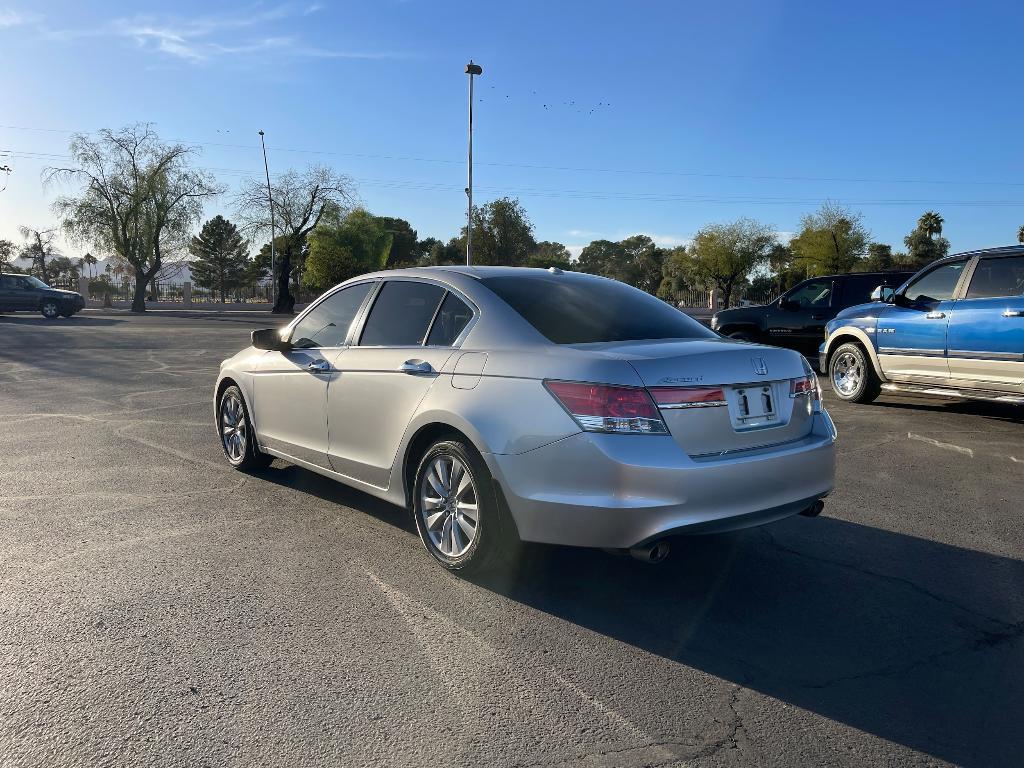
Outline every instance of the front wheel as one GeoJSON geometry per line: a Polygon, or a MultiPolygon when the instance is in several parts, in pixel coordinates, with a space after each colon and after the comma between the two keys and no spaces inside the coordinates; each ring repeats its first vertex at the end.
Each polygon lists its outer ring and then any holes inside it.
{"type": "Polygon", "coordinates": [[[49,319],[54,319],[60,315],[60,309],[56,301],[52,300],[45,300],[41,305],[40,310],[44,318],[49,319]]]}
{"type": "Polygon", "coordinates": [[[849,402],[868,403],[876,399],[881,391],[881,383],[865,351],[859,344],[847,343],[840,346],[833,354],[829,362],[829,377],[833,391],[839,399],[849,402]]]}
{"type": "Polygon", "coordinates": [[[256,445],[255,436],[242,394],[237,386],[233,385],[226,388],[222,394],[218,406],[218,426],[222,449],[230,464],[237,469],[244,471],[264,468],[270,464],[272,457],[259,451],[256,445]]]}
{"type": "Polygon", "coordinates": [[[511,559],[516,553],[518,538],[497,502],[490,473],[475,449],[456,438],[437,441],[424,455],[417,470],[413,496],[413,510],[417,531],[428,552],[447,570],[465,573],[475,573],[495,566],[503,559],[511,559]]]}

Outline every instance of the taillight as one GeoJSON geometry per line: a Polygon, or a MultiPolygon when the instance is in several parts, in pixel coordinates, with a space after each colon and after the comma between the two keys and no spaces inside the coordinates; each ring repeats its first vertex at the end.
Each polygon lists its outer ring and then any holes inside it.
{"type": "Polygon", "coordinates": [[[545,381],[545,386],[580,426],[584,431],[636,434],[667,434],[668,430],[647,390],[640,387],[619,386],[581,382],[545,381]]]}
{"type": "Polygon", "coordinates": [[[703,407],[726,406],[726,400],[722,388],[718,387],[655,387],[650,389],[651,395],[661,409],[676,409],[703,407]]]}
{"type": "Polygon", "coordinates": [[[818,412],[821,408],[821,395],[820,386],[816,374],[805,365],[805,370],[807,370],[807,375],[801,378],[791,380],[790,394],[790,398],[807,397],[807,405],[808,413],[818,412]]]}

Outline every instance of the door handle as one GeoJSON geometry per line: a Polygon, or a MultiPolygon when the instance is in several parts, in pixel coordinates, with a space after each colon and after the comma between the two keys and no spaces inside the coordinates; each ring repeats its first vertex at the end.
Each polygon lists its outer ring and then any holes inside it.
{"type": "Polygon", "coordinates": [[[401,372],[412,375],[419,375],[430,374],[434,372],[432,367],[429,362],[418,360],[407,360],[397,369],[401,372]]]}
{"type": "Polygon", "coordinates": [[[934,311],[926,314],[926,319],[941,319],[946,317],[945,312],[934,311]]]}
{"type": "Polygon", "coordinates": [[[327,360],[319,359],[307,363],[306,370],[312,373],[326,373],[332,371],[331,365],[327,360]]]}
{"type": "Polygon", "coordinates": [[[823,320],[827,318],[827,316],[822,314],[812,314],[811,317],[812,320],[823,320]]]}
{"type": "Polygon", "coordinates": [[[1024,311],[1007,309],[1002,313],[1002,317],[1008,318],[1019,317],[1024,317],[1024,311]]]}

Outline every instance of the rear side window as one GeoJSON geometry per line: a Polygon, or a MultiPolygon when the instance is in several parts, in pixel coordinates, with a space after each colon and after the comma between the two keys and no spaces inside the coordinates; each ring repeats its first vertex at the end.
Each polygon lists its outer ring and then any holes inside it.
{"type": "Polygon", "coordinates": [[[564,275],[536,274],[528,276],[498,276],[481,279],[481,283],[495,293],[546,338],[557,344],[568,344],[674,338],[717,338],[715,334],[688,316],[664,302],[644,292],[613,280],[564,275]]]}
{"type": "Polygon", "coordinates": [[[472,318],[472,311],[468,305],[450,291],[445,298],[437,314],[427,340],[427,346],[451,347],[472,318]]]}
{"type": "Polygon", "coordinates": [[[962,261],[943,265],[936,268],[919,278],[908,286],[905,292],[905,297],[911,301],[921,303],[933,303],[951,299],[967,262],[962,261]]]}
{"type": "Polygon", "coordinates": [[[344,345],[352,321],[374,284],[367,282],[343,289],[331,295],[309,312],[294,328],[291,337],[293,347],[302,348],[335,347],[344,345]]]}
{"type": "Polygon", "coordinates": [[[383,285],[368,316],[359,346],[422,346],[432,320],[445,292],[443,288],[433,284],[411,281],[391,280],[383,285]]]}
{"type": "Polygon", "coordinates": [[[966,299],[1017,296],[1024,294],[1024,255],[1014,257],[980,259],[969,284],[966,299]]]}

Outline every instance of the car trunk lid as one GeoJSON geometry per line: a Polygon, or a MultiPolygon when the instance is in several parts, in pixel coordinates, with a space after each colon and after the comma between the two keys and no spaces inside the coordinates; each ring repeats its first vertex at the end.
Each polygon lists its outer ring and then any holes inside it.
{"type": "Polygon", "coordinates": [[[651,391],[669,430],[678,444],[692,456],[719,454],[790,442],[806,437],[813,427],[812,409],[809,395],[792,396],[793,381],[807,377],[805,364],[797,353],[788,350],[716,339],[696,339],[675,341],[624,342],[580,345],[601,356],[624,360],[634,368],[645,386],[651,391]]]}

